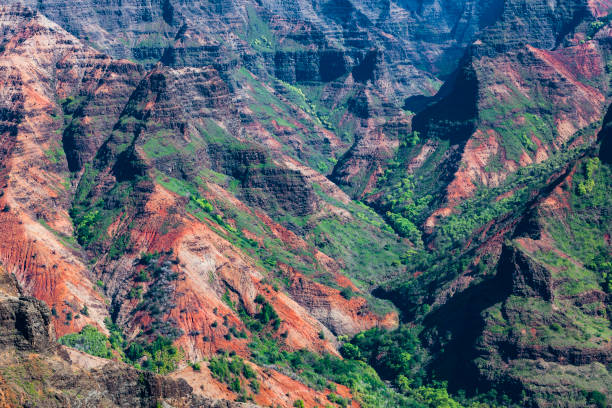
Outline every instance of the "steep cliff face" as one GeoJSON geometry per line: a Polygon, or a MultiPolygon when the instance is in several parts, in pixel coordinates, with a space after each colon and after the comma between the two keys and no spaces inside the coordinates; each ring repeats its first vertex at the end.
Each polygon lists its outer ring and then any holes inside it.
{"type": "Polygon", "coordinates": [[[386,123],[405,120],[400,109],[406,97],[435,94],[441,84],[455,69],[461,56],[480,31],[498,19],[504,9],[502,0],[472,1],[392,2],[332,1],[314,4],[302,1],[291,5],[281,2],[177,2],[169,0],[146,3],[132,1],[105,5],[103,9],[89,0],[76,2],[46,0],[41,2],[27,1],[27,5],[38,9],[67,30],[114,57],[134,59],[150,67],[159,61],[174,68],[214,66],[225,79],[241,64],[264,81],[279,80],[276,92],[290,91],[290,98],[304,106],[315,123],[286,123],[277,120],[276,113],[265,110],[254,113],[275,121],[275,127],[264,126],[271,136],[287,147],[297,150],[297,158],[325,174],[331,173],[336,160],[352,145],[351,153],[340,162],[345,165],[334,171],[334,179],[347,186],[346,190],[354,197],[372,189],[404,132],[387,134],[386,123]],[[299,94],[294,94],[288,84],[299,86],[299,94]],[[377,143],[385,145],[382,149],[371,149],[377,143]],[[335,133],[341,140],[329,137],[335,133]]]}
{"type": "MultiPolygon", "coordinates": [[[[524,403],[530,406],[546,407],[562,399],[562,406],[586,406],[596,404],[589,396],[592,392],[610,395],[608,366],[612,357],[609,311],[611,303],[609,281],[610,241],[610,216],[605,208],[609,205],[610,191],[609,183],[610,167],[602,161],[596,149],[589,149],[588,154],[571,163],[567,171],[530,204],[530,210],[523,213],[512,229],[511,240],[503,246],[492,277],[481,280],[447,300],[424,321],[428,327],[423,334],[424,340],[440,354],[433,364],[435,369],[451,378],[451,371],[467,366],[472,380],[456,382],[455,387],[485,387],[493,385],[523,398],[524,403]],[[456,321],[470,321],[469,327],[458,327],[456,321]],[[446,340],[440,340],[439,333],[447,333],[446,340]]],[[[602,140],[607,132],[603,129],[598,139],[602,140]]],[[[502,217],[498,222],[507,223],[502,217]]]]}
{"type": "Polygon", "coordinates": [[[50,320],[50,311],[43,302],[32,297],[23,296],[15,277],[2,271],[0,277],[0,295],[2,299],[0,305],[0,316],[2,335],[1,348],[13,348],[17,350],[45,352],[52,348],[52,342],[50,320]]]}
{"type": "MultiPolygon", "coordinates": [[[[481,356],[476,365],[487,381],[500,381],[499,366],[486,367],[485,360],[494,361],[498,358],[507,363],[506,373],[511,381],[521,385],[533,398],[536,406],[548,406],[546,394],[555,394],[544,385],[549,381],[554,384],[561,384],[561,379],[552,379],[562,371],[567,373],[563,378],[563,386],[558,388],[557,394],[565,395],[581,390],[595,390],[609,396],[609,374],[605,368],[612,357],[610,345],[609,320],[610,297],[606,266],[610,255],[607,237],[610,232],[609,215],[601,211],[609,197],[609,168],[592,156],[577,163],[574,172],[542,202],[538,211],[541,235],[537,240],[518,232],[513,249],[505,247],[500,260],[498,275],[502,280],[510,272],[514,273],[509,298],[483,311],[485,324],[484,335],[478,346],[481,356]],[[544,369],[553,375],[546,380],[538,377],[544,369]],[[579,244],[584,238],[590,242],[588,250],[579,244]],[[592,180],[593,188],[584,189],[588,180],[592,180]]],[[[578,397],[575,405],[584,404],[578,397]]]]}
{"type": "MultiPolygon", "coordinates": [[[[444,195],[450,209],[473,195],[480,185],[495,187],[518,168],[543,161],[565,146],[592,141],[596,133],[597,123],[602,117],[608,92],[608,74],[605,68],[609,52],[608,29],[605,23],[595,21],[596,17],[584,2],[559,2],[555,5],[544,2],[506,2],[499,21],[485,29],[469,50],[454,78],[440,92],[442,98],[415,116],[412,129],[419,137],[408,136],[394,159],[400,162],[396,175],[427,179],[426,174],[434,165],[438,174],[444,174],[442,180],[423,183],[423,194],[444,195]]],[[[424,223],[428,230],[436,224],[437,212],[424,223]]],[[[383,189],[397,181],[396,177],[378,184],[383,189]]],[[[385,208],[387,202],[378,202],[385,208]]]]}
{"type": "Polygon", "coordinates": [[[141,71],[133,64],[115,61],[83,46],[79,41],[45,18],[27,9],[4,6],[1,18],[5,33],[1,57],[3,90],[2,163],[2,223],[7,236],[1,243],[0,258],[7,269],[15,274],[29,293],[43,299],[60,315],[75,314],[86,304],[93,312],[79,321],[56,319],[56,331],[60,334],[80,327],[88,322],[100,322],[107,313],[101,297],[95,290],[89,278],[87,262],[78,249],[74,248],[69,238],[73,233],[72,222],[68,214],[75,182],[69,170],[77,171],[83,160],[89,160],[102,141],[102,134],[110,129],[113,116],[117,117],[141,71]],[[85,98],[94,101],[97,108],[83,110],[77,107],[85,98]]]}
{"type": "MultiPolygon", "coordinates": [[[[601,8],[606,5],[583,2],[506,2],[499,20],[487,28],[469,49],[454,77],[441,90],[437,99],[421,99],[427,106],[412,118],[412,131],[407,133],[390,163],[379,171],[375,187],[364,198],[384,214],[396,230],[421,246],[406,267],[413,279],[402,277],[383,285],[379,293],[390,297],[415,322],[424,321],[426,328],[420,337],[434,356],[429,370],[451,381],[451,388],[483,389],[491,386],[508,391],[528,406],[551,406],[553,399],[566,401],[563,406],[595,406],[590,393],[609,395],[609,335],[607,269],[610,254],[609,221],[605,207],[610,192],[604,181],[610,169],[602,164],[608,155],[608,116],[600,123],[609,102],[609,23],[601,8]],[[589,253],[568,242],[573,240],[597,249],[589,253]],[[453,384],[457,372],[466,368],[469,375],[453,384]]],[[[358,161],[349,156],[338,165],[347,168],[358,161]]]]}
{"type": "Polygon", "coordinates": [[[263,58],[278,77],[286,81],[330,81],[350,73],[359,81],[374,80],[392,82],[400,86],[387,92],[413,93],[424,89],[423,81],[438,74],[449,74],[464,49],[481,29],[494,21],[502,11],[503,2],[492,0],[481,2],[466,0],[458,2],[449,1],[384,3],[356,1],[333,1],[317,4],[302,1],[292,5],[273,1],[260,3],[176,2],[169,0],[148,3],[132,2],[105,5],[102,10],[92,1],[67,2],[55,0],[40,2],[25,2],[30,6],[37,8],[72,33],[87,39],[115,57],[124,58],[130,56],[149,63],[164,58],[184,60],[189,54],[201,60],[201,54],[214,57],[218,53],[228,55],[246,51],[247,58],[263,58]],[[187,26],[200,34],[185,37],[187,26]],[[177,48],[175,39],[182,43],[177,48]],[[204,53],[192,52],[199,49],[204,53]]]}

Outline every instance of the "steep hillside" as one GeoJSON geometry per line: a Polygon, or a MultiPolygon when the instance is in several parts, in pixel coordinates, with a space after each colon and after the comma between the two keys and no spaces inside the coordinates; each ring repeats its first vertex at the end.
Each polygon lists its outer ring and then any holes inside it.
{"type": "Polygon", "coordinates": [[[426,330],[423,335],[431,344],[432,350],[439,350],[441,354],[435,365],[440,372],[452,372],[459,367],[473,367],[473,379],[480,379],[479,387],[487,384],[519,394],[537,406],[549,406],[553,400],[563,399],[570,406],[586,406],[594,394],[610,395],[610,374],[608,370],[611,355],[610,310],[610,229],[612,225],[609,214],[611,168],[590,150],[585,156],[570,164],[563,176],[531,206],[503,246],[494,277],[472,286],[440,307],[425,320],[426,330]],[[446,331],[452,333],[445,342],[434,334],[446,331]],[[451,322],[472,321],[468,329],[451,322]]]}
{"type": "MultiPolygon", "coordinates": [[[[133,62],[113,60],[86,46],[41,15],[21,6],[2,8],[5,35],[2,52],[6,89],[3,130],[3,226],[2,262],[28,291],[51,305],[51,320],[58,335],[82,331],[62,337],[63,344],[76,345],[99,331],[112,337],[108,351],[84,350],[162,373],[185,367],[187,361],[208,361],[201,374],[191,378],[194,383],[216,384],[218,396],[287,405],[299,399],[308,403],[328,399],[322,388],[334,375],[316,371],[301,379],[294,374],[298,367],[281,368],[293,351],[316,363],[320,352],[340,364],[335,335],[351,335],[374,326],[397,327],[397,314],[389,304],[372,298],[367,291],[374,284],[377,273],[390,273],[395,267],[382,252],[367,246],[371,239],[387,244],[389,256],[405,246],[373,211],[354,202],[321,175],[289,155],[273,137],[262,141],[263,123],[275,129],[281,125],[258,118],[256,108],[281,120],[280,110],[297,113],[303,119],[294,126],[321,127],[305,110],[260,82],[246,68],[234,69],[225,79],[212,67],[171,67],[160,64],[147,72],[133,62]],[[262,367],[246,369],[244,378],[215,371],[219,364],[238,364],[242,357],[252,359],[262,367]],[[358,287],[343,274],[349,267],[358,287]],[[264,350],[281,352],[276,360],[264,350]],[[283,225],[291,225],[302,237],[283,225]]],[[[375,382],[363,385],[391,393],[368,367],[360,367],[375,382]]],[[[331,385],[340,399],[352,395],[346,387],[331,385]]],[[[283,133],[290,141],[297,133],[291,130],[283,133]]]]}
{"type": "Polygon", "coordinates": [[[610,401],[612,234],[609,214],[612,146],[610,136],[611,2],[603,0],[371,1],[282,2],[134,1],[108,2],[44,0],[4,2],[0,13],[0,264],[17,280],[6,292],[6,361],[0,379],[0,400],[10,405],[54,405],[53,399],[72,403],[82,389],[96,389],[90,405],[121,405],[120,395],[131,394],[129,405],[230,406],[234,400],[267,406],[460,407],[605,407],[610,401]],[[36,317],[11,318],[24,307],[36,317]],[[50,326],[62,347],[46,334],[50,326]]]}
{"type": "MultiPolygon", "coordinates": [[[[444,280],[453,281],[454,290],[465,288],[472,280],[464,277],[479,275],[495,266],[501,250],[504,236],[512,230],[530,201],[565,171],[566,164],[595,142],[607,104],[609,92],[609,26],[605,18],[596,18],[596,11],[579,2],[563,2],[563,7],[550,8],[543,3],[530,5],[537,13],[523,14],[520,2],[507,2],[501,20],[487,29],[470,49],[445,95],[416,115],[412,121],[413,133],[406,138],[383,176],[378,178],[376,189],[364,198],[382,213],[400,234],[409,238],[434,257],[421,257],[422,262],[411,270],[422,272],[420,287],[431,284],[444,292],[444,280]],[[508,29],[507,24],[518,24],[525,29],[508,29]],[[482,253],[487,266],[478,267],[482,253]]],[[[417,306],[423,298],[409,298],[417,306]]]]}
{"type": "Polygon", "coordinates": [[[0,364],[0,405],[8,407],[15,406],[57,407],[64,406],[106,406],[129,407],[139,406],[208,407],[214,408],[251,407],[255,405],[211,399],[195,395],[192,388],[183,380],[174,381],[151,373],[139,371],[129,366],[94,357],[56,344],[50,324],[51,312],[43,302],[32,297],[24,296],[14,277],[0,269],[0,352],[3,358],[0,364]]]}

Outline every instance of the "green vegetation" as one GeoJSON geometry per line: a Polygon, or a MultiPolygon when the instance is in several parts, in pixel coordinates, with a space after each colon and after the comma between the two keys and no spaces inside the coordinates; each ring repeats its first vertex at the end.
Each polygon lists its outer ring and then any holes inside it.
{"type": "Polygon", "coordinates": [[[372,329],[358,334],[349,342],[345,342],[340,350],[346,361],[357,360],[368,364],[375,369],[382,379],[391,381],[396,389],[405,397],[401,406],[436,408],[440,407],[461,408],[465,407],[474,408],[516,407],[506,395],[500,395],[494,390],[467,398],[464,393],[460,392],[456,395],[450,395],[444,383],[432,381],[431,377],[424,369],[427,358],[426,352],[418,339],[420,327],[410,327],[401,325],[397,330],[389,331],[378,329],[372,329]]]}
{"type": "Polygon", "coordinates": [[[246,7],[248,19],[247,36],[247,40],[250,45],[257,50],[265,52],[273,50],[275,41],[274,35],[268,26],[257,13],[257,12],[253,6],[250,5],[246,7]]]}
{"type": "Polygon", "coordinates": [[[171,322],[164,318],[174,305],[172,302],[175,281],[179,278],[179,274],[174,270],[178,267],[175,266],[176,261],[168,258],[173,254],[169,251],[164,253],[144,253],[139,260],[139,264],[144,265],[144,269],[141,270],[135,278],[136,281],[150,281],[146,286],[146,292],[141,285],[137,285],[130,290],[136,292],[130,297],[140,300],[134,312],[146,311],[152,320],[150,329],[144,335],[149,336],[157,334],[163,336],[171,341],[183,334],[181,330],[176,328],[171,322]]]}
{"type": "Polygon", "coordinates": [[[354,295],[353,289],[349,286],[342,288],[342,290],[340,291],[341,297],[342,295],[345,299],[350,300],[354,295]]]}
{"type": "Polygon", "coordinates": [[[130,234],[131,224],[127,224],[125,229],[119,229],[115,236],[108,238],[108,230],[111,224],[116,221],[126,221],[128,213],[136,206],[137,194],[134,192],[138,189],[139,183],[146,182],[147,177],[137,177],[133,180],[116,183],[102,198],[94,200],[90,196],[99,172],[88,163],[78,186],[70,213],[75,227],[75,235],[79,244],[85,248],[100,252],[107,247],[109,251],[108,255],[110,259],[117,259],[130,248],[130,234]]]}
{"type": "Polygon", "coordinates": [[[551,144],[556,136],[556,127],[551,114],[554,110],[548,97],[540,93],[539,89],[533,89],[533,95],[526,96],[510,79],[496,78],[483,78],[483,80],[494,82],[506,88],[507,94],[500,100],[499,96],[491,90],[486,90],[479,111],[479,119],[483,128],[490,128],[500,135],[499,140],[505,152],[505,157],[518,163],[523,152],[533,155],[537,147],[531,137],[536,137],[544,143],[551,144]],[[531,114],[538,111],[539,115],[531,114]]]}
{"type": "Polygon", "coordinates": [[[253,103],[249,104],[249,108],[254,112],[256,117],[279,142],[284,145],[284,151],[294,158],[325,174],[329,173],[335,164],[335,159],[327,138],[318,127],[324,126],[329,128],[333,126],[318,115],[313,105],[307,101],[302,89],[279,80],[269,79],[270,85],[266,86],[260,79],[254,78],[250,72],[243,68],[236,72],[235,76],[237,80],[248,84],[253,103]],[[278,126],[289,128],[292,134],[303,141],[298,148],[292,143],[287,143],[286,136],[279,136],[278,126]],[[301,114],[300,110],[307,114],[301,114]]]}
{"type": "Polygon", "coordinates": [[[389,332],[379,329],[372,329],[358,334],[349,342],[344,344],[340,350],[345,358],[364,361],[377,370],[383,379],[398,381],[399,375],[411,379],[413,385],[422,386],[426,374],[422,371],[421,364],[423,360],[424,353],[420,346],[417,330],[402,326],[397,331],[389,332]]]}
{"type": "Polygon", "coordinates": [[[223,226],[225,226],[225,224],[219,216],[215,213],[213,205],[207,200],[201,196],[197,188],[187,181],[163,175],[160,172],[157,177],[157,182],[158,182],[167,189],[181,196],[187,197],[191,198],[186,208],[186,209],[195,216],[200,219],[204,218],[213,219],[223,226]],[[207,217],[208,213],[213,216],[207,217]]]}
{"type": "Polygon", "coordinates": [[[594,391],[586,391],[584,392],[586,399],[589,403],[593,404],[598,408],[605,408],[609,406],[607,403],[607,399],[606,395],[596,390],[592,390],[594,391]]]}
{"type": "Polygon", "coordinates": [[[231,356],[225,353],[221,354],[211,358],[209,362],[209,368],[213,377],[222,382],[228,385],[229,389],[238,394],[241,401],[249,400],[253,398],[248,394],[247,385],[255,393],[259,393],[259,383],[256,379],[256,373],[248,363],[238,356],[231,356]]]}
{"type": "Polygon", "coordinates": [[[228,146],[232,149],[241,149],[245,146],[240,143],[234,138],[223,128],[218,125],[214,120],[207,118],[205,121],[205,127],[199,127],[198,129],[206,143],[224,145],[228,146]]]}
{"type": "Polygon", "coordinates": [[[594,172],[598,170],[600,165],[600,161],[599,158],[591,158],[586,160],[585,165],[586,169],[585,173],[584,180],[580,181],[577,186],[579,194],[585,196],[592,193],[595,186],[594,172]]]}
{"type": "Polygon", "coordinates": [[[161,336],[157,336],[154,341],[144,345],[138,342],[131,343],[124,349],[125,361],[145,370],[153,371],[157,373],[164,374],[174,371],[183,357],[183,353],[172,344],[172,339],[161,336]]]}
{"type": "Polygon", "coordinates": [[[47,150],[44,151],[45,155],[49,161],[53,164],[56,164],[61,163],[66,161],[66,158],[65,153],[63,149],[60,145],[56,144],[52,146],[47,150]]]}
{"type": "Polygon", "coordinates": [[[604,290],[610,293],[612,288],[610,284],[612,280],[612,256],[609,251],[609,245],[604,237],[612,235],[612,215],[608,210],[612,205],[612,187],[609,182],[612,177],[612,171],[608,165],[603,165],[598,158],[586,158],[578,168],[573,178],[574,188],[571,192],[571,212],[565,216],[563,220],[552,219],[547,224],[547,229],[555,241],[556,246],[565,253],[580,261],[586,269],[582,274],[578,274],[576,265],[565,265],[565,269],[573,267],[572,278],[584,281],[587,275],[591,275],[588,280],[597,279],[604,290]]]}
{"type": "MultiPolygon", "coordinates": [[[[255,302],[258,306],[255,314],[251,316],[247,312],[243,307],[240,308],[239,315],[250,332],[259,333],[269,327],[273,331],[277,331],[280,327],[281,321],[277,313],[269,302],[268,303],[262,295],[257,295],[255,302]]],[[[235,336],[239,338],[243,336],[235,336]]]]}
{"type": "Polygon", "coordinates": [[[156,372],[162,374],[170,372],[176,369],[183,356],[182,352],[172,344],[172,339],[158,336],[152,341],[148,343],[134,342],[130,343],[126,342],[120,329],[113,323],[107,319],[105,323],[110,333],[109,337],[98,331],[95,327],[88,325],[83,328],[80,333],[69,334],[60,338],[59,343],[82,351],[92,355],[104,358],[115,358],[140,368],[156,372]]]}
{"type": "Polygon", "coordinates": [[[274,309],[265,299],[262,295],[258,295],[254,301],[260,305],[259,313],[256,314],[256,318],[264,325],[269,324],[267,323],[273,322],[275,326],[277,326],[277,322],[279,318],[278,315],[274,309]]]}
{"type": "Polygon", "coordinates": [[[168,137],[161,136],[163,137],[152,137],[148,139],[143,146],[143,148],[148,157],[155,159],[161,158],[177,154],[179,151],[176,147],[171,144],[168,137]]]}
{"type": "Polygon", "coordinates": [[[66,335],[58,339],[59,343],[98,357],[107,358],[112,358],[113,354],[111,344],[103,333],[99,332],[94,326],[87,325],[78,333],[74,333],[66,335]]]}
{"type": "Polygon", "coordinates": [[[387,214],[390,224],[399,235],[409,238],[412,242],[416,243],[418,246],[422,246],[421,232],[413,222],[399,214],[394,213],[389,211],[387,214]]]}
{"type": "MultiPolygon", "coordinates": [[[[581,148],[552,155],[546,162],[522,168],[493,189],[478,185],[474,196],[459,204],[450,215],[441,218],[435,231],[424,234],[420,227],[439,203],[435,201],[441,185],[439,165],[444,157],[456,153],[448,140],[434,140],[433,152],[413,175],[406,172],[406,164],[418,154],[420,143],[433,139],[415,132],[397,134],[401,146],[370,196],[381,194],[378,214],[359,202],[345,203],[328,195],[320,185],[313,185],[316,196],[342,213],[342,218],[323,210],[315,216],[298,216],[273,206],[270,216],[308,241],[306,247],[290,248],[278,238],[280,234],[253,214],[219,198],[207,200],[205,180],[219,184],[237,196],[255,194],[237,173],[279,170],[270,158],[232,171],[191,167],[181,170],[183,179],[152,171],[158,184],[185,198],[185,210],[242,251],[269,274],[266,279],[277,287],[291,284],[281,271],[287,266],[338,289],[345,300],[357,295],[350,286],[340,287],[312,255],[316,249],[337,260],[360,289],[370,289],[390,277],[401,276],[388,287],[409,320],[419,321],[430,311],[444,285],[472,266],[477,284],[490,266],[486,256],[476,265],[471,264],[477,247],[495,231],[497,220],[516,220],[529,208],[537,194],[585,151],[581,148]]],[[[392,406],[436,407],[495,406],[503,397],[475,401],[449,394],[445,385],[425,371],[427,356],[419,341],[420,328],[403,326],[392,332],[372,329],[344,342],[339,350],[345,359],[304,351],[287,351],[282,343],[287,334],[278,332],[282,323],[276,310],[261,294],[255,299],[256,311],[250,314],[226,291],[222,300],[239,315],[253,336],[248,342],[254,362],[288,372],[319,391],[329,389],[329,403],[347,407],[352,402],[334,393],[335,383],[349,386],[356,400],[365,407],[392,406]]],[[[124,115],[94,164],[86,166],[71,210],[77,242],[88,250],[115,260],[130,250],[130,214],[134,214],[139,182],[151,180],[137,172],[136,135],[130,128],[150,125],[134,116],[124,115]],[[99,196],[95,191],[99,172],[112,164],[117,183],[99,196]],[[109,227],[118,220],[122,228],[109,240],[109,227]],[[121,165],[128,169],[130,180],[121,175],[121,165]]],[[[286,148],[285,153],[327,175],[336,163],[334,144],[323,138],[320,126],[330,130],[350,145],[353,141],[355,124],[344,120],[351,92],[340,101],[322,102],[329,89],[321,85],[293,85],[272,79],[266,84],[242,67],[235,74],[236,84],[244,89],[246,104],[257,121],[286,148]],[[287,133],[300,143],[287,143],[287,133]]],[[[555,270],[560,295],[568,297],[599,288],[612,293],[612,261],[601,231],[610,232],[610,170],[594,158],[583,161],[574,178],[571,194],[572,215],[546,225],[559,250],[581,261],[579,266],[557,254],[534,252],[534,260],[555,270]]],[[[183,354],[172,343],[180,333],[166,318],[174,285],[180,273],[167,254],[143,253],[127,296],[152,318],[152,325],[128,343],[118,328],[109,322],[109,339],[89,325],[79,333],[63,337],[60,342],[101,357],[117,358],[144,369],[165,373],[175,369],[183,354]]],[[[478,119],[485,129],[495,129],[504,150],[488,163],[487,171],[503,171],[506,159],[519,162],[524,154],[534,157],[538,140],[547,143],[557,138],[548,103],[540,94],[530,99],[503,77],[498,84],[509,89],[503,104],[486,87],[481,91],[487,95],[478,119]]],[[[606,312],[594,304],[576,305],[562,298],[551,304],[537,300],[509,297],[506,307],[517,314],[530,316],[511,329],[536,329],[540,345],[579,342],[591,345],[611,336],[606,312]],[[571,322],[564,318],[569,310],[574,318],[571,322]],[[556,314],[552,306],[565,312],[556,314]]],[[[222,148],[221,154],[243,152],[253,146],[236,139],[214,120],[207,118],[185,147],[163,128],[140,145],[149,159],[156,162],[187,152],[191,154],[206,145],[222,148]]],[[[239,357],[222,353],[208,362],[212,375],[246,400],[261,387],[251,366],[239,357]]],[[[248,6],[246,40],[255,50],[267,53],[282,49],[264,17],[248,6]]],[[[510,328],[497,304],[484,312],[495,324],[492,331],[506,334],[510,328]]],[[[69,121],[85,99],[70,97],[61,102],[69,121]]],[[[66,159],[60,147],[44,152],[52,164],[66,159]]],[[[594,405],[606,404],[605,395],[591,390],[584,397],[594,405]]],[[[360,173],[352,194],[359,192],[374,171],[360,173]]],[[[168,39],[153,36],[136,47],[158,47],[168,39]]],[[[247,333],[229,326],[225,339],[249,337],[247,333]]],[[[588,37],[595,35],[605,24],[598,20],[588,26],[588,37]]],[[[378,303],[377,313],[388,310],[388,304],[378,303]]],[[[375,94],[371,94],[372,104],[383,104],[375,94]]],[[[292,405],[303,408],[304,402],[297,399],[292,405]]],[[[260,202],[273,201],[263,193],[260,202]]],[[[193,370],[200,371],[200,363],[192,363],[193,370]]],[[[79,313],[89,314],[85,306],[79,313]]]]}
{"type": "Polygon", "coordinates": [[[599,18],[595,21],[590,22],[587,28],[586,35],[586,39],[589,40],[593,39],[598,32],[608,24],[609,24],[612,18],[612,13],[609,12],[608,15],[599,18]]]}
{"type": "Polygon", "coordinates": [[[82,245],[86,245],[90,243],[93,239],[97,232],[97,224],[100,219],[100,214],[99,210],[95,210],[84,214],[80,219],[76,227],[76,233],[78,242],[82,245]]]}
{"type": "Polygon", "coordinates": [[[58,101],[62,108],[65,115],[72,115],[82,106],[87,102],[87,96],[81,95],[72,95],[58,101]]]}
{"type": "Polygon", "coordinates": [[[69,236],[57,231],[57,230],[53,229],[44,219],[38,219],[38,222],[55,235],[66,247],[70,248],[74,248],[78,247],[77,241],[75,240],[74,236],[69,236]]]}
{"type": "Polygon", "coordinates": [[[505,155],[507,159],[519,162],[522,154],[526,152],[532,155],[537,151],[537,145],[532,141],[532,137],[545,138],[544,141],[549,142],[553,137],[553,131],[554,127],[550,126],[548,123],[538,116],[528,113],[524,113],[496,124],[495,129],[499,134],[505,151],[505,155]]]}
{"type": "Polygon", "coordinates": [[[290,370],[298,376],[302,382],[315,389],[321,391],[328,389],[332,391],[333,385],[329,382],[345,385],[351,389],[358,402],[367,407],[381,407],[390,405],[395,406],[407,406],[408,400],[389,389],[372,368],[361,361],[344,360],[327,354],[321,356],[306,350],[291,352],[282,350],[276,340],[262,336],[253,339],[249,346],[251,350],[254,361],[261,365],[268,365],[276,367],[282,371],[290,370]]]}
{"type": "Polygon", "coordinates": [[[125,233],[120,235],[114,240],[109,249],[108,253],[108,257],[114,260],[118,259],[129,249],[130,245],[130,233],[125,233]]]}
{"type": "MultiPolygon", "coordinates": [[[[410,299],[423,299],[430,286],[439,288],[465,270],[471,264],[473,254],[470,250],[486,240],[488,236],[474,235],[478,229],[497,219],[512,218],[524,213],[530,204],[532,197],[548,185],[553,175],[561,176],[562,169],[585,153],[586,148],[578,148],[552,155],[547,161],[521,168],[507,177],[503,184],[495,188],[480,187],[472,198],[465,200],[455,208],[455,212],[440,219],[437,227],[429,238],[434,250],[420,249],[406,255],[405,261],[409,271],[422,271],[417,278],[409,281],[401,280],[388,284],[403,302],[402,308],[412,316],[423,316],[424,305],[410,299]]],[[[489,267],[493,260],[486,257],[481,267],[483,272],[489,267]]],[[[423,192],[416,192],[413,201],[418,203],[423,192]]],[[[496,230],[494,224],[491,232],[496,230]]]]}
{"type": "MultiPolygon", "coordinates": [[[[154,280],[145,286],[137,285],[131,288],[128,294],[128,299],[139,299],[139,303],[135,310],[145,310],[151,316],[152,321],[148,330],[137,335],[135,340],[130,342],[126,341],[120,328],[108,318],[105,322],[110,334],[108,338],[91,326],[86,326],[80,333],[67,335],[58,340],[63,344],[103,358],[115,358],[143,369],[163,374],[175,370],[183,357],[183,353],[173,345],[173,341],[182,333],[169,322],[162,318],[170,301],[171,285],[178,275],[172,269],[172,262],[166,259],[171,253],[143,253],[138,261],[143,267],[135,278],[136,282],[149,282],[150,278],[154,280]]],[[[79,312],[84,315],[90,314],[85,305],[79,312]]],[[[71,312],[65,318],[72,319],[71,312]]],[[[103,283],[99,281],[99,286],[104,287],[103,283]]]]}
{"type": "MultiPolygon", "coordinates": [[[[484,396],[468,399],[461,396],[461,403],[447,392],[444,384],[429,384],[423,369],[424,353],[418,341],[416,330],[403,327],[391,333],[376,328],[360,334],[342,346],[341,350],[345,359],[341,359],[328,354],[321,355],[305,350],[290,352],[281,349],[277,341],[265,336],[254,337],[249,345],[253,360],[261,365],[272,366],[283,372],[293,372],[305,384],[319,391],[329,390],[328,398],[329,402],[343,406],[349,406],[351,402],[335,394],[335,383],[347,386],[351,391],[357,402],[366,407],[383,407],[390,406],[423,408],[454,407],[472,407],[485,408],[498,406],[497,397],[484,396]],[[394,391],[384,383],[385,378],[393,381],[400,393],[394,391]],[[378,367],[376,372],[371,366],[378,367]]],[[[508,401],[503,396],[499,401],[508,401]]]]}

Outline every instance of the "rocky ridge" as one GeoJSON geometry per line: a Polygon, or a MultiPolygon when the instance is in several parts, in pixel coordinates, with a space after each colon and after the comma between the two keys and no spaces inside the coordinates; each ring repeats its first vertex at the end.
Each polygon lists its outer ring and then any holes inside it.
{"type": "MultiPolygon", "coordinates": [[[[605,202],[609,159],[608,120],[600,121],[609,102],[610,6],[606,1],[559,0],[555,2],[510,0],[483,2],[326,3],[200,4],[167,1],[145,5],[127,2],[120,11],[111,4],[95,13],[88,2],[38,2],[33,6],[77,36],[79,40],[32,9],[12,5],[2,9],[5,105],[2,120],[4,190],[0,202],[7,237],[0,245],[0,258],[27,291],[52,306],[51,321],[60,336],[92,324],[108,334],[107,316],[122,329],[126,340],[144,345],[169,337],[190,361],[203,361],[228,351],[249,359],[254,338],[270,338],[286,353],[303,349],[337,355],[337,337],[376,327],[395,328],[399,314],[368,292],[388,297],[401,309],[404,322],[424,326],[420,339],[431,355],[426,370],[449,381],[451,390],[497,387],[527,406],[550,406],[551,399],[562,398],[570,406],[593,405],[592,395],[608,395],[609,329],[605,263],[610,244],[605,202]],[[591,242],[601,254],[585,253],[563,241],[564,234],[591,242]],[[130,57],[139,63],[108,58],[85,43],[118,57],[130,57]],[[468,365],[470,377],[456,378],[455,371],[468,365]],[[582,230],[575,217],[592,229],[582,230]]],[[[252,397],[258,404],[294,404],[284,390],[291,387],[310,406],[327,397],[283,374],[279,367],[252,366],[273,384],[252,397]]],[[[219,397],[240,397],[204,367],[201,375],[184,366],[175,374],[219,397]]],[[[350,390],[337,386],[342,396],[355,397],[350,390]]]]}

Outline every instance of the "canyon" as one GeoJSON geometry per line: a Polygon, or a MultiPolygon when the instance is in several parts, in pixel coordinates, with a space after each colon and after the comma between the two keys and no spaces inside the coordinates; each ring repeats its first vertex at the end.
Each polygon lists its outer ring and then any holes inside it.
{"type": "Polygon", "coordinates": [[[612,2],[605,0],[370,1],[332,0],[326,2],[125,0],[120,2],[7,0],[0,5],[0,200],[1,325],[4,361],[0,366],[0,406],[173,406],[178,407],[303,406],[601,407],[610,402],[612,266],[610,94],[612,2]]]}

